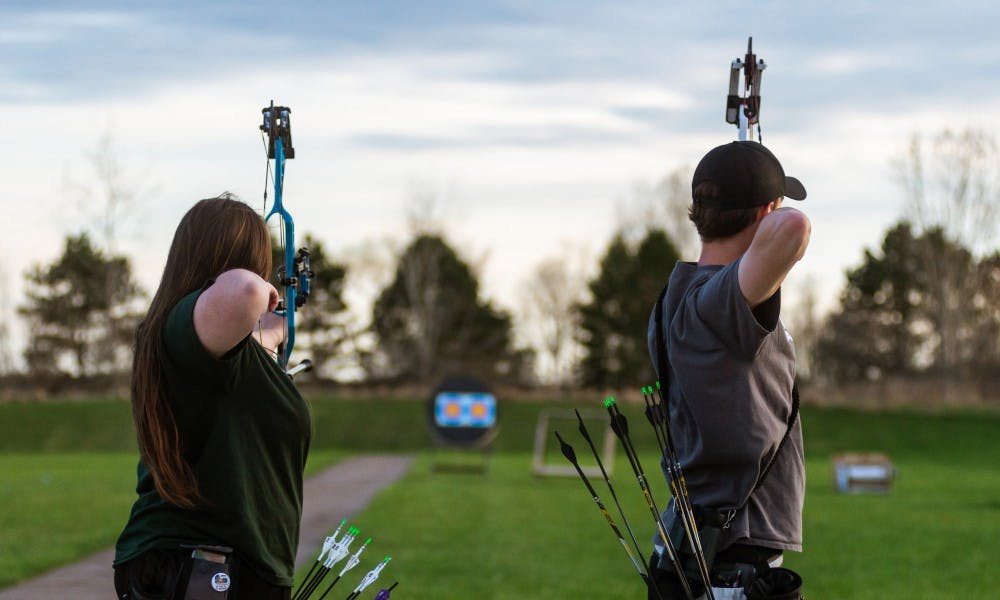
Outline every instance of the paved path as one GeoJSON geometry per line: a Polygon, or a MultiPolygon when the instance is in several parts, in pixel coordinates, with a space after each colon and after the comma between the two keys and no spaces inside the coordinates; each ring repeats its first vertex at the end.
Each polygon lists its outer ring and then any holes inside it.
{"type": "MultiPolygon", "coordinates": [[[[304,488],[304,505],[300,541],[297,558],[298,566],[306,563],[318,549],[323,538],[344,518],[350,518],[362,510],[380,490],[396,481],[406,473],[412,461],[412,457],[392,455],[362,455],[347,459],[305,481],[304,488]]],[[[114,598],[112,562],[114,551],[110,549],[92,555],[77,563],[63,567],[0,592],[0,600],[42,600],[61,599],[84,600],[110,600],[114,598]]]]}

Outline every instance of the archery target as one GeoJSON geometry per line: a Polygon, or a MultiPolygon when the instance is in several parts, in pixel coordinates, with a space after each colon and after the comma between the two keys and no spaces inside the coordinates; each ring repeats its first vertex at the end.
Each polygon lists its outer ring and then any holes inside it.
{"type": "Polygon", "coordinates": [[[442,392],[435,397],[435,422],[440,427],[466,427],[485,428],[494,427],[496,420],[496,398],[490,393],[442,392]]]}
{"type": "Polygon", "coordinates": [[[453,376],[444,380],[430,396],[427,404],[428,424],[435,438],[440,442],[456,446],[481,446],[489,444],[496,435],[498,422],[499,402],[487,386],[481,381],[475,378],[463,376],[453,376]]]}

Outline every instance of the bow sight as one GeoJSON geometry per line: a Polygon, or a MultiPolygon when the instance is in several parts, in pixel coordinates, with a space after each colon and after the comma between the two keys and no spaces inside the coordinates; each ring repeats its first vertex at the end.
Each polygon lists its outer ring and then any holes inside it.
{"type": "Polygon", "coordinates": [[[263,122],[260,128],[268,137],[268,159],[275,159],[275,143],[279,138],[282,142],[284,159],[295,159],[295,154],[291,139],[290,108],[282,106],[275,106],[272,99],[270,106],[262,108],[263,122]]]}
{"type": "Polygon", "coordinates": [[[760,141],[760,133],[759,116],[761,100],[760,91],[762,72],[767,67],[763,59],[758,60],[752,49],[752,36],[748,41],[747,52],[743,60],[737,58],[731,63],[729,93],[727,97],[726,121],[737,126],[739,130],[739,141],[753,139],[752,125],[757,124],[757,141],[760,141]],[[741,71],[743,75],[744,87],[742,97],[739,90],[741,71]]]}

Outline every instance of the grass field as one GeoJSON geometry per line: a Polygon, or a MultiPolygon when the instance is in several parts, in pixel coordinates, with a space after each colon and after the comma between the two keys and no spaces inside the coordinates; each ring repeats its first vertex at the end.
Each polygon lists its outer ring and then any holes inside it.
{"type": "MultiPolygon", "coordinates": [[[[431,472],[423,403],[396,401],[341,401],[313,399],[315,423],[313,470],[348,453],[382,449],[421,453],[411,472],[398,484],[383,492],[356,521],[374,539],[356,576],[388,552],[395,558],[382,577],[401,581],[399,595],[412,599],[489,598],[642,598],[640,582],[578,479],[537,479],[530,474],[530,452],[538,410],[557,405],[505,404],[501,414],[502,430],[487,476],[431,472]]],[[[807,409],[803,413],[809,479],[805,515],[806,552],[789,555],[786,564],[804,575],[808,598],[918,598],[979,597],[990,579],[1000,523],[1000,416],[988,413],[935,416],[903,413],[887,414],[807,409]],[[890,454],[900,474],[893,493],[885,496],[844,496],[832,492],[829,456],[840,451],[881,451],[890,454]]],[[[121,401],[0,406],[0,586],[113,543],[133,497],[135,455],[127,408],[121,401]]],[[[653,530],[640,496],[626,476],[627,465],[619,455],[615,483],[633,526],[647,539],[653,530]]],[[[635,425],[647,470],[655,471],[655,441],[635,425]]],[[[653,487],[665,501],[665,487],[653,487]]]]}
{"type": "MultiPolygon", "coordinates": [[[[134,500],[136,453],[120,452],[53,452],[33,453],[11,452],[0,453],[0,588],[55,566],[69,562],[112,545],[120,532],[134,500]]],[[[310,456],[307,473],[337,461],[344,454],[333,450],[319,450],[310,456]]]]}

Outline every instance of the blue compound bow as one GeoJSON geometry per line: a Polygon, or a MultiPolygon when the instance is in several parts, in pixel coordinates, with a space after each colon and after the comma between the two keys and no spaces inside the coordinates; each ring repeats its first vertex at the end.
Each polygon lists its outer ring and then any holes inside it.
{"type": "MultiPolygon", "coordinates": [[[[277,360],[279,365],[290,376],[311,368],[311,360],[304,360],[293,368],[288,367],[295,340],[295,312],[306,303],[310,292],[310,281],[314,274],[310,267],[309,251],[304,246],[296,250],[293,218],[284,206],[282,193],[286,159],[293,159],[295,154],[291,138],[290,111],[289,107],[275,106],[272,100],[270,106],[262,108],[263,120],[260,129],[266,137],[268,169],[273,159],[274,169],[273,181],[274,199],[272,208],[265,216],[266,222],[275,216],[279,221],[283,261],[278,270],[279,283],[284,287],[283,299],[274,313],[286,318],[287,335],[284,342],[278,349],[277,360]]],[[[265,208],[267,193],[265,188],[265,208]]]]}

